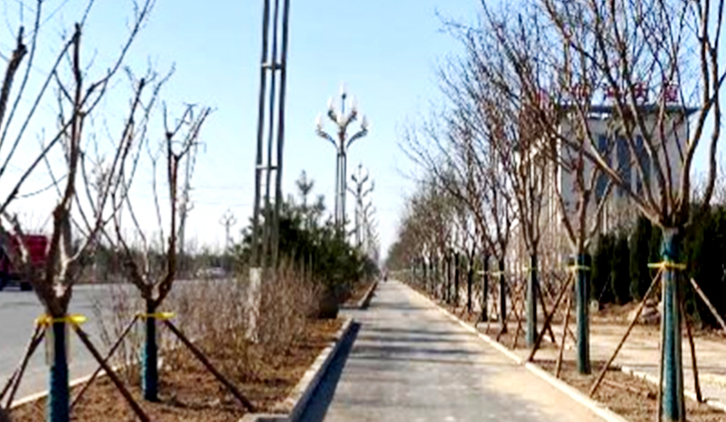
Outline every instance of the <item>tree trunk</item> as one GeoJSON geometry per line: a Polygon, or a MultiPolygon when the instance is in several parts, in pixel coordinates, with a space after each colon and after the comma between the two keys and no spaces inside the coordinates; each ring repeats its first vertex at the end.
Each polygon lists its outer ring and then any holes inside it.
{"type": "Polygon", "coordinates": [[[482,304],[481,302],[482,312],[481,321],[484,322],[488,321],[488,305],[489,271],[489,256],[485,254],[483,258],[483,267],[482,304]]]}
{"type": "Polygon", "coordinates": [[[528,347],[533,347],[536,341],[537,335],[537,289],[538,285],[537,272],[537,255],[532,253],[527,288],[527,319],[526,342],[528,347]]]}
{"type": "Polygon", "coordinates": [[[155,312],[153,301],[147,300],[146,306],[145,333],[145,339],[142,366],[142,381],[143,395],[145,400],[153,402],[158,401],[158,350],[156,330],[156,318],[149,316],[155,312]]]}
{"type": "Polygon", "coordinates": [[[459,304],[459,295],[460,287],[459,289],[460,269],[460,257],[459,253],[455,253],[454,258],[454,292],[453,296],[454,304],[455,309],[459,304]]]}
{"type": "MultiPolygon", "coordinates": [[[[685,421],[682,352],[681,342],[682,338],[679,305],[680,290],[677,269],[670,265],[663,269],[662,297],[663,307],[663,315],[661,319],[662,337],[662,372],[661,376],[662,380],[660,400],[661,417],[663,421],[685,421]]],[[[680,242],[679,230],[673,228],[664,229],[661,249],[662,261],[669,263],[678,263],[680,242]]]]}
{"type": "Polygon", "coordinates": [[[469,256],[467,259],[468,272],[467,273],[467,311],[470,315],[472,311],[472,290],[474,266],[473,265],[472,260],[469,256]]]}
{"type": "Polygon", "coordinates": [[[501,333],[507,333],[507,324],[506,320],[507,316],[507,291],[504,272],[505,266],[504,259],[499,259],[499,279],[500,311],[501,333]]]}
{"type": "Polygon", "coordinates": [[[588,304],[589,298],[589,269],[591,258],[587,255],[582,253],[577,255],[576,263],[577,267],[576,274],[577,279],[575,284],[577,313],[577,361],[578,371],[582,374],[591,374],[591,369],[589,347],[589,308],[588,304]]]}
{"type": "Polygon", "coordinates": [[[51,342],[51,348],[52,354],[51,358],[49,380],[50,378],[48,401],[48,421],[53,422],[69,422],[70,411],[69,380],[67,354],[67,337],[66,322],[52,322],[49,328],[50,337],[45,340],[51,342]]]}

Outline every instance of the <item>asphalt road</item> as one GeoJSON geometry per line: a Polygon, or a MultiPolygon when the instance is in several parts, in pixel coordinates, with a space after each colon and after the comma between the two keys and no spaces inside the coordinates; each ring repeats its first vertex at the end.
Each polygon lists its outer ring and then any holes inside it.
{"type": "MultiPolygon", "coordinates": [[[[34,320],[44,312],[35,292],[22,292],[15,288],[8,288],[0,292],[0,388],[18,365],[34,329],[34,320]]],[[[120,324],[115,322],[110,305],[120,297],[137,298],[137,294],[130,285],[84,285],[74,287],[69,313],[85,315],[89,320],[82,327],[88,333],[95,346],[104,354],[107,348],[100,336],[102,322],[109,327],[120,324]],[[100,309],[100,314],[94,311],[94,302],[96,309],[100,309]]],[[[48,378],[48,367],[46,363],[44,342],[36,351],[26,371],[15,399],[47,390],[48,378]]],[[[71,343],[70,380],[88,375],[97,368],[97,363],[73,333],[71,343]]],[[[197,283],[187,281],[177,281],[174,288],[178,292],[197,283]]]]}
{"type": "Polygon", "coordinates": [[[370,421],[448,421],[579,422],[603,421],[597,415],[514,362],[452,321],[405,285],[394,281],[380,283],[369,310],[354,313],[359,325],[357,335],[347,354],[334,362],[319,387],[303,419],[308,422],[318,421],[345,422],[370,421]]]}
{"type": "MultiPolygon", "coordinates": [[[[34,329],[34,320],[43,313],[43,308],[34,292],[22,292],[15,288],[8,288],[0,293],[0,381],[3,385],[20,361],[34,329]]],[[[98,324],[94,323],[92,305],[94,298],[105,293],[108,288],[92,286],[77,286],[74,291],[69,313],[86,315],[90,320],[82,327],[90,334],[95,344],[102,345],[98,336],[98,324]]],[[[26,395],[36,393],[47,389],[47,366],[45,362],[45,349],[43,343],[35,353],[26,372],[16,397],[22,397],[26,395]]],[[[70,368],[71,379],[86,375],[96,369],[89,354],[74,336],[71,346],[72,358],[70,368]]]]}

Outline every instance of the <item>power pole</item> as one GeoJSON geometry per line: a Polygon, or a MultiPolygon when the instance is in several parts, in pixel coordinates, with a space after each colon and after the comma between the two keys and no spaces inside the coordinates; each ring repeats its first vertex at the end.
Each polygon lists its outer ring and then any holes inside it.
{"type": "Polygon", "coordinates": [[[258,109],[257,143],[255,167],[255,190],[253,220],[251,273],[255,279],[259,279],[262,269],[276,266],[278,250],[279,219],[282,197],[281,187],[283,163],[284,131],[288,43],[289,35],[289,10],[290,0],[264,0],[263,5],[262,34],[262,49],[260,71],[260,83],[258,109]],[[275,173],[274,206],[271,194],[273,173],[275,173]],[[265,189],[263,198],[263,184],[265,189]],[[262,225],[260,219],[262,213],[262,225]]]}
{"type": "Polygon", "coordinates": [[[225,254],[228,249],[231,243],[231,238],[230,233],[231,227],[237,224],[237,218],[232,214],[231,210],[228,209],[223,215],[220,220],[220,224],[224,226],[225,230],[225,254]]]}

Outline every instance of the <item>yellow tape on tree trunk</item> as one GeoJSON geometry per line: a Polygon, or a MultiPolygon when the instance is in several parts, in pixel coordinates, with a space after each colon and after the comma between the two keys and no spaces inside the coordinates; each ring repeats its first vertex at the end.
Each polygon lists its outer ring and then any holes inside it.
{"type": "Polygon", "coordinates": [[[173,318],[176,316],[175,313],[171,312],[159,312],[155,313],[149,313],[151,314],[143,313],[138,313],[137,316],[143,319],[153,318],[161,320],[168,320],[173,318]]]}
{"type": "Polygon", "coordinates": [[[87,321],[86,317],[82,315],[67,315],[63,317],[54,318],[46,314],[38,317],[35,321],[36,325],[45,326],[49,326],[54,323],[69,323],[75,325],[79,325],[87,321]]]}
{"type": "Polygon", "coordinates": [[[659,269],[663,269],[663,270],[667,269],[680,270],[682,271],[687,269],[687,265],[682,263],[676,263],[672,261],[667,260],[657,263],[652,263],[648,264],[649,268],[659,269]]]}

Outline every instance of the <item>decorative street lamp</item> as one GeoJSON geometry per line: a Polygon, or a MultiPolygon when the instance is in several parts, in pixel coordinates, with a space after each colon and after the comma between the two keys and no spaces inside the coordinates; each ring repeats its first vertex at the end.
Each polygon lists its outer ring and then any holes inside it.
{"type": "Polygon", "coordinates": [[[329,118],[337,127],[337,139],[327,133],[323,129],[323,120],[322,116],[318,116],[316,123],[316,133],[321,137],[331,142],[337,151],[336,172],[335,222],[339,232],[344,234],[346,221],[345,202],[347,187],[347,152],[354,141],[367,135],[368,131],[368,122],[365,116],[362,117],[359,131],[349,137],[347,132],[350,125],[356,121],[358,116],[357,104],[354,98],[351,102],[349,110],[346,110],[347,93],[344,85],[341,86],[341,101],[340,110],[336,110],[332,96],[328,103],[328,110],[327,114],[329,118]]]}

